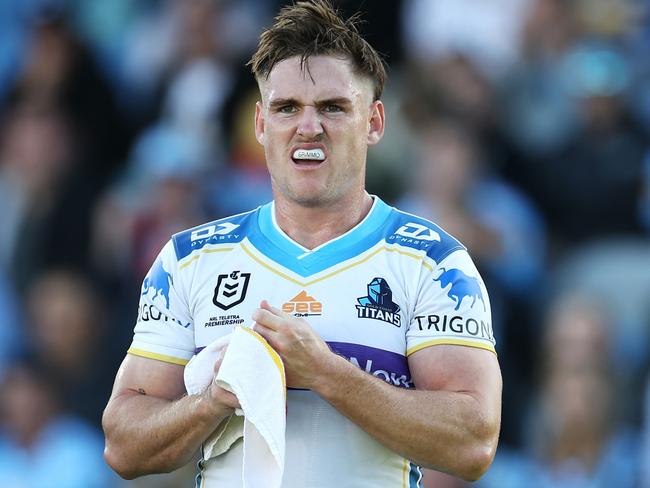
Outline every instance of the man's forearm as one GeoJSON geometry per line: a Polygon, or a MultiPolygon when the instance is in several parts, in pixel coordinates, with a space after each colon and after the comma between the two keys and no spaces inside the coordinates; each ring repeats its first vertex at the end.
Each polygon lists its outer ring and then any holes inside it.
{"type": "Polygon", "coordinates": [[[226,417],[230,414],[231,410],[225,408],[215,411],[201,395],[187,396],[175,401],[171,401],[133,392],[129,392],[111,399],[104,413],[102,422],[106,436],[105,456],[107,463],[123,477],[129,479],[151,473],[169,472],[187,463],[197,451],[200,446],[226,417]]]}
{"type": "Polygon", "coordinates": [[[467,392],[410,390],[395,387],[362,371],[341,357],[337,357],[328,363],[323,379],[313,389],[343,414],[388,448],[423,466],[445,471],[469,480],[477,479],[490,464],[496,445],[500,421],[484,409],[480,401],[467,392]]]}

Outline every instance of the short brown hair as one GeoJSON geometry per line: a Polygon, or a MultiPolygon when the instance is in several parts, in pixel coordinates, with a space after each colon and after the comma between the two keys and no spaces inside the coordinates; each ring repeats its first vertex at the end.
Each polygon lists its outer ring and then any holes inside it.
{"type": "Polygon", "coordinates": [[[257,50],[247,64],[251,66],[252,71],[257,80],[267,79],[271,71],[276,64],[291,57],[300,56],[301,66],[309,71],[308,60],[311,56],[324,55],[342,56],[350,59],[356,73],[369,77],[374,82],[374,99],[378,100],[382,94],[386,76],[386,72],[382,58],[359,33],[357,26],[359,19],[357,14],[345,20],[328,0],[313,0],[311,1],[300,1],[292,5],[284,7],[276,17],[273,25],[261,34],[257,50]]]}

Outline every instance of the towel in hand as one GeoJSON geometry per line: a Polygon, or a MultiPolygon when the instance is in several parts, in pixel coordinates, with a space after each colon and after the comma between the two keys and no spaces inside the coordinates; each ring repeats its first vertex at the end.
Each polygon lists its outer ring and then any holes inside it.
{"type": "Polygon", "coordinates": [[[265,339],[250,328],[238,326],[229,336],[215,340],[191,360],[186,367],[184,374],[187,391],[191,394],[203,391],[213,379],[213,368],[221,350],[227,345],[227,349],[216,377],[216,384],[233,393],[238,399],[242,409],[235,412],[237,416],[244,415],[244,421],[234,416],[227,420],[204,444],[204,459],[214,457],[227,451],[239,437],[244,436],[242,477],[245,488],[272,488],[280,486],[284,468],[286,412],[286,390],[284,366],[280,357],[268,344],[265,339]]]}

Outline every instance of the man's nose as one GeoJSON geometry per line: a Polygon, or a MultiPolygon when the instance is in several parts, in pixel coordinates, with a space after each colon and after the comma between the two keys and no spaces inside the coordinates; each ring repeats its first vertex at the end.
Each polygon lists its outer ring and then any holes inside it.
{"type": "Polygon", "coordinates": [[[306,138],[313,138],[323,133],[323,128],[321,122],[319,110],[312,106],[305,106],[303,109],[298,122],[297,133],[306,138]]]}

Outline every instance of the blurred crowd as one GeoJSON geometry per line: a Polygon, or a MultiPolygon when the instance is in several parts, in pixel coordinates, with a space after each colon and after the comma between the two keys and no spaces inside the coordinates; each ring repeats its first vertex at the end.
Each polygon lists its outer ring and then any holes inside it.
{"type": "MultiPolygon", "coordinates": [[[[477,487],[650,487],[650,4],[642,0],[340,0],[333,3],[349,14],[364,11],[362,31],[388,61],[389,80],[384,98],[389,124],[384,141],[369,153],[368,189],[396,206],[434,220],[466,244],[490,290],[497,349],[505,380],[501,441],[494,465],[477,487]]],[[[100,419],[117,369],[131,340],[141,282],[156,254],[173,233],[203,222],[247,210],[272,199],[262,150],[253,137],[253,111],[258,89],[245,64],[256,46],[257,36],[284,2],[278,0],[15,0],[0,2],[0,418],[0,486],[37,488],[192,486],[193,466],[171,475],[122,482],[103,464],[100,419]]],[[[426,472],[425,487],[463,487],[463,482],[437,472],[426,472]]]]}

